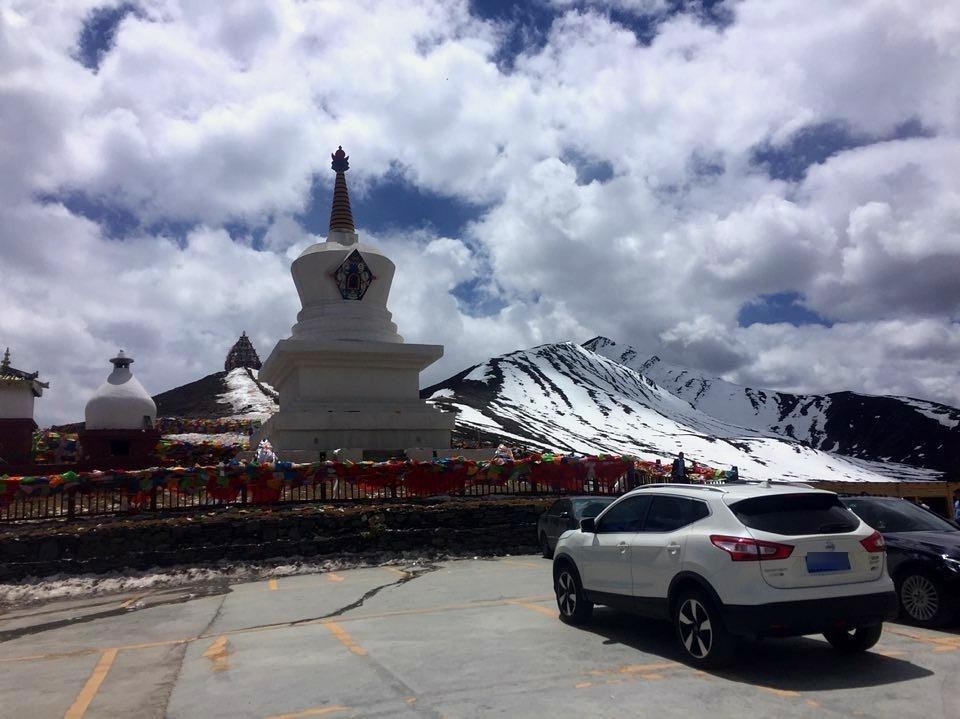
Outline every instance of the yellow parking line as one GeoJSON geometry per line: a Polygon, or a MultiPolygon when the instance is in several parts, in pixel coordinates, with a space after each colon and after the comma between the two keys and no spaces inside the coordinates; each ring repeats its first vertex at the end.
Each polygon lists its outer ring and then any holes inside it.
{"type": "Polygon", "coordinates": [[[893,628],[886,626],[884,630],[892,634],[908,638],[918,642],[932,645],[935,647],[934,651],[945,652],[960,649],[960,637],[940,637],[922,633],[911,632],[893,628]]]}
{"type": "Polygon", "coordinates": [[[100,648],[83,648],[69,651],[34,655],[26,655],[4,658],[0,658],[0,664],[25,662],[30,661],[55,660],[65,658],[70,658],[98,653],[103,650],[100,648]]]}
{"type": "Polygon", "coordinates": [[[528,562],[509,559],[504,559],[500,562],[506,564],[513,566],[516,566],[530,568],[538,568],[544,565],[528,562]]]}
{"type": "Polygon", "coordinates": [[[116,657],[118,651],[115,647],[104,651],[101,655],[92,673],[71,706],[64,715],[64,719],[82,719],[86,711],[99,689],[116,657]]]}
{"type": "Polygon", "coordinates": [[[230,652],[228,639],[225,635],[221,635],[211,644],[203,654],[203,656],[212,661],[212,669],[217,672],[223,671],[229,668],[229,666],[227,658],[230,652]]]}
{"type": "Polygon", "coordinates": [[[617,666],[610,669],[598,670],[592,670],[587,673],[593,676],[601,676],[609,674],[628,675],[639,675],[652,674],[667,669],[683,667],[678,662],[654,662],[643,664],[626,664],[617,666]]]}
{"type": "Polygon", "coordinates": [[[528,602],[517,600],[507,602],[510,604],[523,607],[537,612],[553,618],[558,618],[558,611],[550,608],[528,602]]]}
{"type": "Polygon", "coordinates": [[[325,574],[326,579],[333,582],[340,582],[344,581],[344,577],[335,573],[332,572],[325,574]]]}
{"type": "Polygon", "coordinates": [[[277,591],[278,587],[278,583],[276,579],[269,579],[268,582],[268,590],[271,591],[277,591]]]}
{"type": "Polygon", "coordinates": [[[308,717],[312,717],[321,716],[333,713],[345,711],[349,711],[349,707],[337,705],[322,707],[316,707],[297,712],[267,716],[267,719],[300,719],[308,717]]]}
{"type": "MultiPolygon", "coordinates": [[[[551,600],[553,595],[536,595],[510,599],[480,600],[464,603],[405,609],[341,617],[339,622],[343,623],[383,619],[400,616],[417,615],[503,606],[509,605],[517,601],[530,603],[551,600]]],[[[109,650],[135,650],[184,644],[199,640],[216,638],[219,633],[210,633],[166,640],[122,645],[110,648],[94,647],[87,647],[61,652],[0,658],[0,665],[19,662],[52,660],[87,655],[109,650]]],[[[273,624],[240,628],[221,633],[228,636],[288,629],[292,626],[290,622],[278,622],[273,624]]],[[[298,623],[297,626],[309,626],[319,624],[328,624],[329,620],[316,619],[298,623]]]]}
{"type": "Polygon", "coordinates": [[[322,623],[337,639],[353,653],[359,656],[364,656],[368,653],[364,648],[357,643],[345,629],[337,623],[332,621],[327,620],[322,623]]]}
{"type": "Polygon", "coordinates": [[[121,603],[120,607],[125,609],[130,607],[139,601],[147,596],[153,592],[150,590],[134,596],[121,603]]]}

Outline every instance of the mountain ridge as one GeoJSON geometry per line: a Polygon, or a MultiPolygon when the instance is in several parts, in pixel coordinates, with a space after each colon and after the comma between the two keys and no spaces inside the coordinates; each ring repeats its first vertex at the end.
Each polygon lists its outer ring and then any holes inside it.
{"type": "Polygon", "coordinates": [[[857,458],[895,462],[945,471],[956,471],[960,466],[960,409],[943,404],[915,398],[864,394],[846,390],[824,394],[799,394],[736,385],[720,378],[707,377],[693,370],[666,364],[656,354],[641,362],[639,353],[628,345],[623,348],[614,341],[602,336],[586,341],[584,347],[636,369],[691,405],[717,418],[804,442],[815,448],[857,458]]]}
{"type": "Polygon", "coordinates": [[[683,450],[689,459],[720,468],[736,464],[744,477],[779,477],[798,480],[879,481],[886,479],[932,479],[940,473],[896,463],[876,464],[865,458],[845,458],[816,449],[795,439],[745,424],[735,424],[708,415],[632,368],[574,343],[548,344],[495,357],[423,390],[421,395],[439,407],[458,413],[457,426],[460,437],[519,442],[534,447],[580,453],[626,453],[655,458],[670,458],[683,450]]]}
{"type": "MultiPolygon", "coordinates": [[[[635,349],[598,336],[583,344],[557,343],[511,352],[472,366],[421,391],[421,396],[439,407],[457,412],[455,437],[468,441],[516,443],[532,447],[582,453],[625,453],[667,459],[684,450],[690,458],[715,466],[737,465],[745,476],[779,476],[796,479],[929,479],[960,469],[960,410],[914,398],[880,397],[843,392],[820,395],[804,395],[741,386],[685,368],[669,365],[655,355],[645,358],[635,349]]],[[[155,396],[159,416],[264,419],[277,410],[276,391],[259,381],[256,370],[237,368],[228,373],[219,372],[155,396]]]]}

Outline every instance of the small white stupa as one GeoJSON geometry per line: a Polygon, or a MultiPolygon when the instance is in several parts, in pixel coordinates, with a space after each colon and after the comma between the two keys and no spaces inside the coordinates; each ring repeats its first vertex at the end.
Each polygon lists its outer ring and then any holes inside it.
{"type": "Polygon", "coordinates": [[[109,361],[115,366],[107,379],[94,393],[85,406],[85,428],[79,435],[81,462],[98,469],[150,466],[161,433],[154,426],[156,419],[156,405],[149,394],[132,374],[130,367],[134,360],[121,351],[109,361]]]}
{"type": "Polygon", "coordinates": [[[155,402],[132,373],[130,366],[134,360],[126,356],[121,349],[116,356],[109,361],[115,366],[107,379],[94,393],[85,406],[85,430],[140,430],[153,428],[156,418],[157,411],[155,402]]]}
{"type": "Polygon", "coordinates": [[[360,243],[354,226],[345,177],[349,160],[341,147],[331,158],[336,176],[328,240],[307,247],[293,263],[291,270],[302,305],[290,338],[279,341],[261,368],[259,378],[279,391],[279,408],[254,439],[269,438],[281,458],[323,452],[341,448],[387,451],[418,447],[449,448],[454,416],[426,404],[419,396],[419,373],[443,355],[443,346],[405,344],[386,306],[396,266],[376,247],[360,243]]]}

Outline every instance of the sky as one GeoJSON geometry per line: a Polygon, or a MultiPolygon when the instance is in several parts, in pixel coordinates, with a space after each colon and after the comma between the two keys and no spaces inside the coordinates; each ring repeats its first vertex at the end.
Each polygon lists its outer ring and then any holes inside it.
{"type": "Polygon", "coordinates": [[[119,347],[135,358],[134,374],[154,394],[220,370],[228,349],[244,329],[264,359],[278,340],[288,337],[300,306],[288,268],[303,247],[325,239],[333,181],[329,155],[341,144],[351,158],[348,179],[360,240],[380,247],[398,265],[389,305],[405,341],[444,344],[445,356],[421,376],[424,387],[495,355],[548,342],[581,342],[600,334],[676,363],[746,385],[807,392],[851,390],[960,404],[960,6],[939,0],[724,0],[541,0],[525,3],[437,0],[358,1],[0,0],[0,347],[10,346],[14,365],[51,382],[35,411],[39,424],[76,421],[119,347]]]}

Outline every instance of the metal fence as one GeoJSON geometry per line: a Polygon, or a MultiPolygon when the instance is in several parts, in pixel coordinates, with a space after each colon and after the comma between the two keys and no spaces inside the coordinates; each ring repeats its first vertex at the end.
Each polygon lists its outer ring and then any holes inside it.
{"type": "MultiPolygon", "coordinates": [[[[277,500],[256,502],[252,492],[245,487],[229,500],[215,498],[205,489],[189,492],[177,491],[159,487],[149,492],[132,493],[122,489],[108,488],[85,491],[69,491],[48,496],[21,497],[0,508],[0,522],[11,522],[113,515],[151,515],[172,512],[198,511],[235,506],[278,506],[302,503],[374,501],[386,502],[443,495],[412,491],[401,483],[373,489],[358,482],[329,479],[307,484],[284,483],[277,500]]],[[[633,487],[653,480],[639,472],[632,472],[610,481],[589,480],[581,487],[573,490],[525,480],[510,480],[498,483],[486,482],[471,483],[447,494],[456,497],[525,497],[579,494],[618,495],[633,487]]]]}

